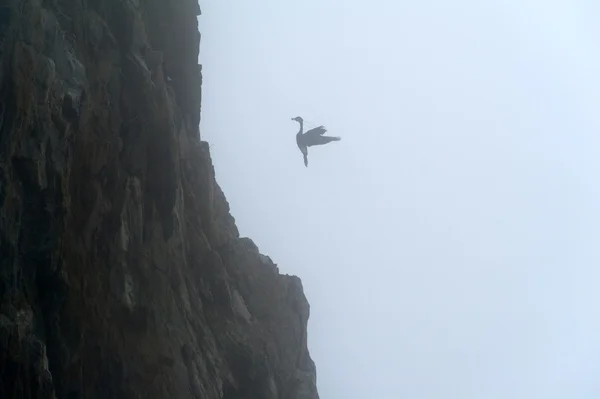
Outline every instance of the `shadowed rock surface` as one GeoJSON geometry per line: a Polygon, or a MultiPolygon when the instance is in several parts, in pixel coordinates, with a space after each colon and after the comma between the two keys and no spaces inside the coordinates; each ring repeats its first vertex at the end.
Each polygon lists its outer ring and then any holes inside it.
{"type": "Polygon", "coordinates": [[[317,399],[315,367],[308,353],[306,331],[310,311],[299,278],[280,274],[271,259],[263,255],[249,238],[240,238],[226,200],[216,181],[207,143],[200,140],[201,67],[197,63],[200,37],[197,26],[198,4],[187,0],[3,0],[0,4],[0,398],[68,398],[317,399]]]}

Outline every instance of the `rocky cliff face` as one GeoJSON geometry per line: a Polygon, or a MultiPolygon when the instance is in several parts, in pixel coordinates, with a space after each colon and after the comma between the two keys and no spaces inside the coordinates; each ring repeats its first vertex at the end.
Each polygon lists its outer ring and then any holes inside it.
{"type": "Polygon", "coordinates": [[[309,309],[299,278],[280,274],[276,265],[247,238],[240,238],[223,193],[216,182],[207,143],[199,139],[201,69],[197,62],[200,36],[197,27],[198,4],[190,0],[1,0],[0,5],[0,398],[78,398],[317,399],[315,367],[307,350],[306,331],[309,309]]]}

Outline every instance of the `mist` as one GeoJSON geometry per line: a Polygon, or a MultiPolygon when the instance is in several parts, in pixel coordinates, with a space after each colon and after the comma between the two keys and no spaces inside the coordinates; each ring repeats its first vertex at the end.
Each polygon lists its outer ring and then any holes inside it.
{"type": "Polygon", "coordinates": [[[472,0],[418,2],[314,0],[300,2],[211,0],[202,2],[200,60],[203,65],[202,139],[209,141],[217,176],[242,234],[249,237],[278,264],[281,272],[300,276],[310,305],[309,348],[317,367],[318,386],[321,399],[533,399],[596,398],[600,396],[600,294],[599,249],[600,229],[599,149],[600,51],[599,4],[590,1],[472,0]],[[294,137],[299,125],[290,119],[302,115],[308,127],[324,124],[330,134],[343,140],[308,150],[309,166],[305,167],[294,137]]]}

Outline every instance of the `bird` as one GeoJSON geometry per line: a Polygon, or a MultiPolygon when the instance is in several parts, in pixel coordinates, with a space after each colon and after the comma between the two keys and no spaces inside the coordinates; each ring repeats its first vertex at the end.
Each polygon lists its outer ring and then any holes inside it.
{"type": "Polygon", "coordinates": [[[299,116],[290,119],[296,121],[300,124],[300,129],[296,136],[297,145],[301,152],[302,152],[305,166],[308,167],[308,147],[327,144],[334,141],[340,141],[342,137],[326,136],[324,135],[327,130],[323,125],[318,126],[303,133],[303,118],[299,116]]]}

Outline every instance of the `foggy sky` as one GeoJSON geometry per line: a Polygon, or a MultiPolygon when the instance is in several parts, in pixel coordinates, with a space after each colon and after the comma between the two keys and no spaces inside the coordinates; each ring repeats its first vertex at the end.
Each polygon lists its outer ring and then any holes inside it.
{"type": "Polygon", "coordinates": [[[211,143],[217,178],[225,192],[242,235],[249,237],[280,266],[281,272],[301,276],[310,305],[309,348],[316,365],[321,399],[583,399],[600,397],[600,191],[598,181],[600,166],[600,31],[598,2],[570,0],[345,1],[337,0],[280,1],[203,0],[199,26],[202,36],[200,55],[204,75],[201,135],[211,143]],[[299,115],[314,126],[322,124],[343,141],[309,149],[309,168],[305,168],[294,138],[299,125],[289,119],[299,115]]]}

